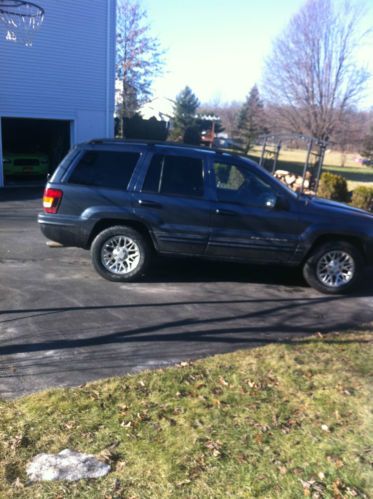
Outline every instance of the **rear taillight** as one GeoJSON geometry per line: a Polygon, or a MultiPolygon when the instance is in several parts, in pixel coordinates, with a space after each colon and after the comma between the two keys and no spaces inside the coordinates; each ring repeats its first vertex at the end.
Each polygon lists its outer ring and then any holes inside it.
{"type": "Polygon", "coordinates": [[[53,214],[57,213],[59,207],[62,199],[63,193],[63,191],[59,189],[46,188],[44,192],[43,199],[43,204],[44,212],[53,214]]]}

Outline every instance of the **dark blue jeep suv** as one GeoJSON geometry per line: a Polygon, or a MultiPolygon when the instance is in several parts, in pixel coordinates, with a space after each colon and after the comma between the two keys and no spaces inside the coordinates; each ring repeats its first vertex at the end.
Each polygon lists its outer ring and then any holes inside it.
{"type": "Polygon", "coordinates": [[[252,161],[240,156],[211,149],[167,143],[152,143],[103,139],[82,144],[72,149],[59,166],[46,186],[43,200],[44,212],[39,215],[38,221],[44,236],[65,246],[75,246],[91,250],[93,264],[98,273],[112,281],[131,281],[142,275],[154,252],[176,255],[186,255],[263,264],[279,264],[303,267],[304,277],[311,286],[325,293],[337,293],[346,292],[356,285],[365,265],[373,264],[373,215],[347,205],[294,193],[252,161]]]}

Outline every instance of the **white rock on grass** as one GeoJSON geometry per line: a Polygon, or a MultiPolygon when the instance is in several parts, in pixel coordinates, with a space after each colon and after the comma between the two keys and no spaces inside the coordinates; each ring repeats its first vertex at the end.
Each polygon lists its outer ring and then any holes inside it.
{"type": "Polygon", "coordinates": [[[73,481],[82,479],[93,478],[98,478],[107,475],[110,470],[110,466],[98,460],[92,455],[85,454],[73,451],[69,449],[66,449],[57,454],[40,454],[34,457],[31,462],[27,465],[26,471],[28,476],[31,481],[40,481],[63,480],[73,481]]]}

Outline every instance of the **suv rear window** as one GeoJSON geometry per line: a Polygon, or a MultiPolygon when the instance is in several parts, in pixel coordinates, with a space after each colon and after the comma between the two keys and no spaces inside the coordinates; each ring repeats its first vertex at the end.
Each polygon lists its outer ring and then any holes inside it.
{"type": "Polygon", "coordinates": [[[184,196],[199,197],[203,196],[203,161],[200,159],[181,156],[165,155],[155,154],[152,159],[144,182],[142,192],[149,192],[184,196]]]}
{"type": "Polygon", "coordinates": [[[88,185],[120,189],[127,188],[135,167],[140,156],[140,153],[124,152],[102,151],[86,151],[80,159],[69,179],[68,183],[88,185]]]}

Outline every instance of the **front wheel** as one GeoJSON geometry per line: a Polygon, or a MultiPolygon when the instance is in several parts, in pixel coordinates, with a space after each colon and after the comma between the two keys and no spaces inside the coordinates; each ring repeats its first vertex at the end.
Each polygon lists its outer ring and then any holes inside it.
{"type": "Polygon", "coordinates": [[[310,286],[323,293],[332,294],[340,294],[350,292],[358,283],[361,276],[363,265],[363,259],[359,250],[350,243],[342,241],[336,241],[323,244],[315,249],[306,261],[303,268],[303,273],[304,277],[310,286]]]}
{"type": "Polygon", "coordinates": [[[91,256],[93,265],[96,271],[104,278],[115,282],[123,282],[135,280],[144,272],[150,258],[150,250],[148,244],[143,235],[130,227],[122,226],[113,226],[99,233],[94,240],[91,247],[91,256]]]}

